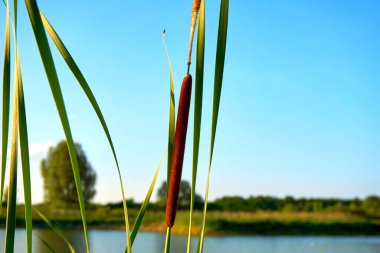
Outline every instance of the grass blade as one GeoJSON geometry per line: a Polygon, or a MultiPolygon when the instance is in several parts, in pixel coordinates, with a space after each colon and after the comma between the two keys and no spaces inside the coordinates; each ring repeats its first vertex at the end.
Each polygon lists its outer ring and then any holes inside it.
{"type": "Polygon", "coordinates": [[[4,247],[5,252],[13,252],[14,250],[15,224],[16,226],[16,206],[17,184],[17,179],[18,145],[18,93],[18,77],[16,73],[16,67],[15,69],[14,83],[13,104],[13,111],[11,145],[10,172],[9,177],[7,210],[6,225],[6,231],[4,247]]]}
{"type": "Polygon", "coordinates": [[[155,186],[156,181],[159,173],[164,155],[162,155],[162,157],[157,168],[154,176],[147,193],[146,196],[137,216],[136,220],[131,233],[131,243],[133,246],[133,243],[135,239],[143,219],[148,205],[153,191],[155,186]]]}
{"type": "Polygon", "coordinates": [[[75,249],[74,248],[61,229],[53,223],[45,216],[40,212],[38,210],[34,209],[37,213],[45,222],[62,240],[66,243],[71,253],[75,253],[75,249]]]}
{"type": "Polygon", "coordinates": [[[163,37],[163,42],[167,58],[169,71],[170,79],[170,97],[169,118],[169,123],[168,144],[168,148],[167,169],[167,187],[169,184],[170,176],[170,172],[172,160],[173,147],[174,143],[175,129],[175,100],[174,85],[174,81],[172,67],[170,57],[165,41],[165,32],[164,30],[163,37]]]}
{"type": "Polygon", "coordinates": [[[39,237],[40,241],[47,247],[50,252],[55,253],[57,252],[48,242],[41,237],[39,237]]]}
{"type": "Polygon", "coordinates": [[[13,4],[14,20],[14,26],[17,31],[17,25],[18,9],[18,0],[13,0],[13,4]]]}
{"type": "Polygon", "coordinates": [[[90,252],[87,229],[87,222],[84,202],[82,189],[77,158],[74,144],[67,115],[61,90],[53,59],[42,22],[37,4],[35,0],[25,0],[25,2],[36,40],[37,44],[51,90],[61,122],[65,134],[73,170],[75,185],[77,190],[82,220],[87,252],[90,252]]]}
{"type": "Polygon", "coordinates": [[[207,206],[209,187],[211,167],[217,124],[219,109],[223,77],[225,56],[227,35],[228,18],[229,0],[222,0],[220,9],[219,24],[217,44],[216,58],[215,69],[214,86],[213,103],[212,118],[211,137],[210,152],[208,172],[206,187],[205,200],[202,221],[200,236],[198,247],[198,251],[199,253],[203,252],[203,248],[205,227],[206,220],[207,206]]]}
{"type": "MultiPolygon", "coordinates": [[[[4,53],[3,72],[3,76],[2,113],[2,140],[1,175],[0,198],[0,202],[2,204],[4,187],[6,166],[7,155],[8,141],[9,123],[10,105],[10,16],[9,9],[10,8],[6,7],[6,19],[5,36],[4,53]]],[[[2,208],[0,204],[0,214],[2,208]]]]}
{"type": "Polygon", "coordinates": [[[199,149],[200,139],[202,110],[203,90],[204,59],[205,39],[205,0],[202,0],[199,13],[198,20],[197,49],[195,82],[194,117],[193,151],[192,179],[190,209],[189,227],[187,249],[187,253],[190,253],[191,242],[192,220],[196,183],[199,149]]]}
{"type": "Polygon", "coordinates": [[[29,148],[27,130],[27,122],[26,117],[24,96],[21,70],[17,39],[17,0],[14,0],[14,21],[13,32],[14,36],[15,56],[15,71],[17,86],[16,85],[18,96],[17,94],[18,102],[18,117],[20,145],[21,160],[23,176],[24,192],[25,217],[26,229],[27,253],[32,252],[32,214],[31,191],[30,173],[29,152],[29,148]]]}
{"type": "Polygon", "coordinates": [[[27,252],[32,252],[32,213],[31,190],[30,172],[29,153],[29,149],[27,129],[27,125],[25,109],[25,105],[22,79],[20,63],[17,46],[16,49],[16,70],[17,72],[19,85],[18,86],[18,102],[19,124],[19,130],[20,146],[21,160],[23,176],[24,193],[25,213],[26,232],[27,248],[27,252]]]}
{"type": "MultiPolygon", "coordinates": [[[[175,128],[176,119],[175,118],[175,101],[174,84],[174,80],[171,62],[170,57],[165,41],[165,31],[164,29],[163,36],[163,40],[164,48],[166,53],[168,64],[170,80],[170,98],[169,115],[169,119],[168,142],[168,147],[167,170],[167,188],[169,185],[170,177],[170,173],[172,161],[173,148],[174,144],[175,128]]],[[[164,253],[170,253],[170,244],[171,228],[167,228],[164,253]]]]}
{"type": "Polygon", "coordinates": [[[96,113],[105,133],[112,151],[115,162],[117,167],[119,180],[122,196],[125,220],[126,229],[127,245],[130,241],[128,237],[129,233],[129,227],[128,214],[125,196],[124,189],[122,181],[121,174],[118,161],[114,147],[113,142],[106,123],[100,108],[84,76],[76,63],[61,39],[55,30],[45,16],[40,11],[41,18],[44,26],[46,30],[56,46],[65,61],[85,93],[93,108],[96,113]]]}

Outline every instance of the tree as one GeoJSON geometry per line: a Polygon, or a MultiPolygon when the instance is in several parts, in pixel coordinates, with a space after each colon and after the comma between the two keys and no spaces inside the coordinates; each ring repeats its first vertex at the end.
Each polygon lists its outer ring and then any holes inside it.
{"type": "MultiPolygon", "coordinates": [[[[62,141],[53,148],[50,148],[47,156],[41,163],[41,170],[44,186],[44,201],[52,203],[76,203],[78,199],[70,158],[66,141],[62,141]]],[[[92,168],[80,144],[75,143],[75,146],[79,169],[84,200],[85,202],[89,202],[94,197],[96,192],[95,188],[96,178],[96,173],[92,168]]]]}
{"type": "Polygon", "coordinates": [[[374,217],[379,217],[380,215],[380,198],[377,196],[371,195],[367,197],[366,197],[362,204],[364,211],[367,215],[374,217]]]}
{"type": "MultiPolygon", "coordinates": [[[[190,206],[191,190],[191,186],[189,182],[185,180],[182,180],[180,186],[179,199],[178,203],[179,207],[186,207],[190,206]]],[[[166,201],[167,193],[167,185],[166,181],[164,181],[161,186],[158,190],[157,194],[159,201],[164,202],[166,201]]],[[[194,204],[195,206],[199,206],[199,204],[202,204],[203,200],[201,196],[199,194],[195,193],[194,200],[194,204]]]]}

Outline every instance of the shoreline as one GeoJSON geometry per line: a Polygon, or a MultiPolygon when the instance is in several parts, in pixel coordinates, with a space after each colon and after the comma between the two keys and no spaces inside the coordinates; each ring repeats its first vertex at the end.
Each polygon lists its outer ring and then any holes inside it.
{"type": "MultiPolygon", "coordinates": [[[[370,217],[344,212],[323,211],[319,212],[254,212],[208,211],[205,235],[220,236],[230,235],[265,236],[363,236],[380,235],[380,217],[370,217]]],[[[124,214],[122,208],[114,208],[98,207],[96,208],[89,208],[87,212],[87,223],[89,230],[99,230],[120,231],[124,230],[124,214]]],[[[42,213],[52,222],[62,229],[73,229],[82,230],[82,223],[80,211],[77,209],[61,208],[52,208],[49,206],[39,206],[38,209],[42,213]]],[[[145,232],[166,233],[165,216],[165,210],[150,210],[148,209],[139,230],[145,232]]],[[[172,230],[172,234],[181,235],[188,235],[188,230],[189,214],[187,210],[178,210],[175,224],[172,230]]],[[[195,236],[199,235],[202,213],[201,211],[194,211],[192,233],[195,236]]],[[[36,212],[33,212],[33,228],[48,228],[47,224],[42,220],[36,212]]],[[[16,223],[16,228],[21,228],[25,227],[23,208],[17,208],[16,223]]],[[[139,209],[130,209],[129,214],[130,228],[132,228],[138,213],[139,209]]],[[[0,227],[5,228],[5,221],[4,212],[0,217],[0,227]]]]}
{"type": "MultiPolygon", "coordinates": [[[[300,236],[380,236],[380,222],[321,222],[319,223],[307,221],[295,221],[291,222],[283,221],[266,221],[244,222],[233,222],[221,221],[216,224],[215,223],[209,224],[209,229],[206,229],[206,235],[211,236],[300,236]]],[[[109,223],[99,224],[94,225],[89,221],[88,226],[88,230],[115,231],[125,231],[124,225],[117,223],[109,223]]],[[[81,220],[74,220],[69,221],[58,220],[51,220],[62,229],[67,230],[82,230],[82,224],[81,220]]],[[[145,232],[158,233],[165,234],[165,229],[164,224],[155,226],[154,224],[141,225],[139,232],[145,232]]],[[[180,224],[173,227],[173,235],[187,235],[188,229],[180,224]]],[[[33,229],[51,229],[41,220],[33,220],[33,229]]],[[[19,229],[25,228],[23,219],[16,219],[16,227],[19,229]]],[[[195,226],[192,230],[192,234],[196,237],[199,233],[199,227],[195,226]]],[[[5,230],[5,225],[2,218],[0,227],[5,230]]]]}
{"type": "MultiPolygon", "coordinates": [[[[360,237],[367,238],[380,238],[380,234],[372,234],[366,235],[360,234],[340,235],[318,234],[292,234],[294,235],[288,234],[213,234],[207,233],[206,236],[211,237],[245,237],[249,238],[254,237],[260,237],[264,238],[275,237],[319,237],[324,238],[322,237],[345,238],[362,238],[360,237]]],[[[88,227],[88,231],[103,231],[108,232],[106,231],[111,231],[115,232],[116,231],[125,232],[124,228],[92,227],[88,227]]],[[[158,231],[145,230],[141,230],[138,232],[153,234],[159,234],[164,236],[166,232],[158,231]]],[[[71,228],[60,227],[65,231],[82,231],[82,227],[69,227],[71,228]]],[[[53,232],[49,227],[44,227],[33,227],[33,230],[50,230],[53,232]]],[[[16,226],[16,230],[25,230],[25,227],[16,226]]],[[[187,234],[171,234],[177,236],[187,236],[187,234]]],[[[0,226],[0,231],[1,229],[5,230],[5,226],[0,226]]],[[[192,234],[192,236],[199,236],[199,234],[192,234]]]]}

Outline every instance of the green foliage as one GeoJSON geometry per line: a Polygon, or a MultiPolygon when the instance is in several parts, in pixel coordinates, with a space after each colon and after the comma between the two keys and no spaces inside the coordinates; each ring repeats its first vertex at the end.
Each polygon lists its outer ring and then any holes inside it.
{"type": "MultiPolygon", "coordinates": [[[[73,207],[79,202],[81,220],[83,227],[86,245],[86,251],[90,252],[87,228],[87,216],[84,203],[89,201],[95,196],[95,188],[96,176],[79,144],[74,143],[62,93],[61,88],[46,33],[48,33],[62,56],[78,81],[92,105],[105,132],[117,166],[124,210],[126,237],[126,252],[131,252],[131,242],[127,209],[120,170],[112,140],[100,108],[85,78],[69,52],[54,29],[40,10],[36,0],[25,0],[25,5],[32,27],[48,81],[66,138],[66,142],[62,142],[49,151],[48,157],[41,164],[41,172],[43,176],[45,198],[46,202],[73,207]]],[[[13,22],[9,22],[11,15],[8,1],[3,1],[7,13],[6,20],[3,78],[2,144],[0,202],[2,202],[7,159],[10,103],[10,65],[11,61],[10,32],[10,25],[13,29],[14,47],[14,91],[12,99],[13,104],[12,131],[10,150],[9,192],[7,201],[6,228],[4,248],[6,252],[13,252],[14,246],[15,226],[22,218],[16,216],[17,175],[18,149],[21,158],[24,194],[23,220],[25,218],[27,252],[32,252],[32,221],[31,188],[26,112],[20,62],[18,53],[17,36],[17,23],[18,1],[14,0],[13,5],[13,22]]],[[[192,209],[202,204],[202,198],[195,193],[195,188],[201,120],[203,72],[204,27],[204,0],[202,4],[203,16],[200,21],[198,48],[197,57],[196,99],[194,130],[194,161],[192,184],[193,190],[188,182],[181,185],[180,207],[191,207],[189,229],[191,233],[191,225],[192,209]]],[[[222,0],[216,62],[212,123],[210,159],[205,201],[202,223],[200,251],[202,250],[206,213],[211,162],[215,137],[223,75],[227,28],[228,6],[228,0],[222,0]]],[[[168,169],[170,168],[172,143],[174,134],[175,108],[174,103],[174,81],[170,60],[168,55],[170,78],[170,108],[168,154],[168,169]]],[[[158,169],[139,212],[131,236],[135,237],[146,211],[158,174],[158,169]]],[[[53,248],[42,239],[46,246],[54,252],[53,248]]],[[[167,245],[170,240],[170,230],[168,230],[167,245]]]]}
{"type": "Polygon", "coordinates": [[[174,84],[174,80],[172,66],[169,53],[165,42],[165,29],[163,32],[163,42],[167,58],[168,64],[169,73],[170,81],[170,94],[169,111],[169,115],[168,136],[168,148],[167,169],[167,180],[169,183],[170,177],[170,172],[172,160],[173,147],[174,143],[175,129],[175,101],[174,84]]]}
{"type": "Polygon", "coordinates": [[[380,198],[377,196],[369,196],[363,200],[357,199],[346,199],[328,198],[324,199],[320,198],[302,198],[296,199],[292,197],[288,196],[284,198],[279,198],[268,196],[258,196],[245,198],[238,196],[232,196],[230,197],[225,197],[219,198],[209,204],[209,208],[212,210],[227,211],[243,211],[250,212],[265,211],[274,212],[278,211],[285,212],[319,212],[323,211],[330,212],[344,212],[351,213],[356,215],[365,216],[376,218],[380,217],[380,198]]]}
{"type": "MultiPolygon", "coordinates": [[[[379,218],[370,217],[365,214],[352,214],[348,211],[324,210],[312,212],[298,211],[291,212],[283,211],[258,211],[254,212],[240,211],[231,211],[209,210],[207,218],[207,234],[220,235],[229,234],[233,235],[244,234],[281,234],[298,235],[307,234],[312,235],[321,234],[328,235],[332,234],[339,235],[349,234],[354,235],[379,235],[380,231],[380,227],[379,218]]],[[[123,229],[123,207],[121,202],[118,208],[109,208],[108,205],[90,204],[86,206],[88,221],[88,225],[93,228],[114,228],[123,229]]],[[[49,220],[64,230],[67,228],[81,228],[81,213],[77,206],[71,209],[52,206],[48,204],[39,204],[34,207],[42,212],[49,220]]],[[[140,228],[139,230],[165,233],[166,227],[162,220],[165,214],[165,210],[153,208],[153,203],[150,203],[140,228]]],[[[184,235],[187,233],[189,212],[188,210],[179,210],[176,219],[176,225],[172,231],[173,234],[180,234],[184,235]]],[[[133,202],[137,207],[129,207],[129,217],[132,224],[136,222],[141,203],[133,202]]],[[[17,205],[16,226],[24,226],[24,205],[17,205]]],[[[202,218],[202,212],[195,210],[193,214],[193,218],[194,224],[193,231],[199,231],[200,222],[202,218]]],[[[33,212],[33,223],[35,227],[47,227],[46,223],[41,218],[36,212],[33,212]]],[[[5,221],[4,219],[0,219],[0,223],[3,227],[5,221]]]]}
{"type": "MultiPolygon", "coordinates": [[[[10,103],[10,53],[10,16],[9,9],[7,6],[6,11],[5,41],[4,48],[4,55],[3,72],[2,95],[2,141],[1,167],[1,179],[0,194],[0,198],[4,197],[3,196],[3,192],[5,179],[6,161],[7,160],[8,140],[9,125],[10,103]]],[[[1,212],[1,206],[0,208],[0,214],[1,212]]]]}
{"type": "Polygon", "coordinates": [[[363,202],[362,206],[366,214],[373,217],[380,217],[380,198],[377,196],[368,196],[363,202]]]}
{"type": "MultiPolygon", "coordinates": [[[[41,163],[41,172],[44,184],[44,195],[45,201],[53,204],[70,203],[77,203],[78,201],[77,192],[72,171],[69,152],[65,141],[61,141],[56,147],[50,149],[46,158],[41,163]]],[[[80,144],[75,144],[76,153],[77,155],[83,195],[85,202],[89,202],[95,195],[96,191],[95,192],[96,175],[89,162],[80,144]]]]}
{"type": "MultiPolygon", "coordinates": [[[[124,208],[123,207],[123,201],[119,201],[121,202],[111,203],[106,204],[106,206],[112,209],[124,208]]],[[[139,204],[140,203],[136,203],[133,198],[129,198],[131,199],[126,199],[126,204],[127,202],[128,207],[133,208],[138,208],[139,204]]]]}
{"type": "Polygon", "coordinates": [[[206,220],[208,198],[210,181],[211,169],[217,127],[222,87],[223,79],[227,37],[229,5],[229,0],[221,0],[220,10],[218,32],[216,55],[215,67],[214,84],[212,117],[211,132],[211,138],[209,159],[207,179],[206,187],[205,200],[200,236],[198,244],[198,248],[197,252],[202,253],[203,251],[204,240],[206,220]]]}
{"type": "Polygon", "coordinates": [[[195,85],[194,108],[194,119],[193,148],[192,171],[192,189],[190,201],[190,214],[188,232],[187,253],[190,253],[191,249],[191,241],[193,220],[192,218],[194,206],[196,208],[195,198],[197,197],[195,193],[198,165],[199,147],[200,143],[201,125],[202,114],[203,94],[204,57],[205,43],[205,0],[202,0],[200,6],[198,22],[197,44],[196,61],[195,85]]]}
{"type": "MultiPolygon", "coordinates": [[[[5,238],[5,252],[13,252],[14,246],[15,231],[16,221],[16,205],[17,183],[17,176],[18,138],[18,102],[16,98],[13,102],[12,124],[11,145],[10,152],[11,150],[10,167],[10,171],[8,187],[9,187],[7,207],[6,233],[5,238]]],[[[16,77],[14,91],[14,95],[17,99],[17,88],[18,82],[16,77]]]]}
{"type": "Polygon", "coordinates": [[[77,191],[79,205],[81,210],[82,222],[86,245],[86,252],[90,252],[87,228],[87,220],[81,182],[79,169],[74,142],[67,114],[60,83],[58,77],[53,58],[47,38],[44,26],[40,15],[40,11],[38,6],[36,0],[24,0],[25,4],[33,31],[35,36],[36,42],[45,71],[45,72],[59,116],[66,139],[70,157],[75,184],[77,191]]]}

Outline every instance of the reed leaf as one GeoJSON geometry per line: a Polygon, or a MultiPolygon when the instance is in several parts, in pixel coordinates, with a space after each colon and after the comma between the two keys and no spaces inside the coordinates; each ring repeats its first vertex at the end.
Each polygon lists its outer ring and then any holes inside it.
{"type": "Polygon", "coordinates": [[[68,117],[66,111],[62,94],[57,74],[51,52],[40,15],[39,9],[35,0],[25,0],[25,2],[34,33],[37,44],[51,90],[62,125],[66,138],[74,176],[75,185],[77,190],[78,198],[82,220],[87,252],[90,252],[87,228],[87,220],[82,189],[77,158],[73,139],[70,128],[68,117]]]}
{"type": "Polygon", "coordinates": [[[141,224],[143,219],[150,200],[152,193],[154,189],[161,166],[164,155],[162,155],[162,157],[157,168],[154,176],[147,193],[146,196],[137,216],[136,220],[131,233],[131,243],[133,246],[134,241],[136,237],[141,224]]]}
{"type": "Polygon", "coordinates": [[[14,26],[17,31],[17,25],[18,9],[18,0],[13,0],[13,4],[14,20],[14,26]]]}
{"type": "MultiPolygon", "coordinates": [[[[10,15],[8,5],[4,3],[6,6],[6,20],[5,33],[4,54],[3,69],[2,102],[2,144],[1,167],[1,175],[0,198],[0,203],[2,203],[3,197],[6,167],[7,158],[8,140],[9,125],[10,103],[10,15]]],[[[0,215],[2,207],[0,204],[0,215]]]]}
{"type": "Polygon", "coordinates": [[[18,101],[19,123],[19,128],[20,148],[23,177],[24,198],[25,210],[26,236],[27,244],[27,251],[28,253],[32,252],[32,213],[31,190],[30,171],[29,154],[29,150],[27,128],[27,123],[25,109],[25,105],[22,80],[20,63],[18,51],[16,46],[16,59],[18,78],[19,85],[18,86],[18,101]]]}
{"type": "MultiPolygon", "coordinates": [[[[163,36],[163,40],[164,48],[166,53],[168,64],[170,80],[170,91],[169,122],[168,145],[167,171],[167,191],[169,185],[172,160],[173,148],[174,144],[175,128],[176,119],[175,118],[175,101],[174,84],[174,80],[172,66],[169,53],[165,42],[165,32],[164,30],[163,36]]],[[[167,253],[171,252],[170,251],[170,245],[171,229],[169,226],[167,229],[164,252],[167,253]]]]}
{"type": "Polygon", "coordinates": [[[191,241],[192,221],[194,202],[196,184],[198,161],[199,150],[201,127],[202,106],[203,94],[203,86],[204,64],[205,35],[205,0],[202,0],[198,16],[198,21],[197,45],[196,60],[195,87],[194,110],[194,123],[193,144],[192,179],[190,209],[189,227],[187,249],[187,253],[190,253],[191,241]]]}
{"type": "Polygon", "coordinates": [[[55,30],[45,16],[40,11],[41,18],[44,26],[49,35],[53,41],[58,50],[80,85],[85,93],[93,108],[96,113],[105,133],[111,149],[113,154],[114,159],[117,167],[120,187],[121,188],[122,198],[123,203],[127,242],[128,243],[131,241],[128,237],[129,231],[129,227],[128,214],[123,184],[120,170],[118,161],[112,139],[110,134],[106,123],[100,108],[94,95],[89,86],[87,81],[76,63],[61,39],[55,30]]]}
{"type": "Polygon", "coordinates": [[[10,150],[11,154],[10,161],[10,169],[8,190],[8,194],[6,226],[4,249],[6,253],[14,251],[14,243],[16,220],[16,206],[17,184],[17,179],[18,145],[18,122],[19,118],[18,111],[18,80],[17,67],[15,68],[14,83],[13,103],[12,128],[11,145],[10,150]]]}
{"type": "Polygon", "coordinates": [[[215,69],[213,102],[212,117],[211,136],[210,153],[209,160],[208,173],[206,187],[205,200],[202,221],[200,236],[198,246],[198,253],[203,252],[203,248],[205,228],[208,198],[211,168],[214,145],[217,125],[219,109],[221,93],[223,77],[226,46],[227,35],[228,19],[229,0],[222,0],[220,9],[219,24],[217,44],[215,69]]]}
{"type": "Polygon", "coordinates": [[[165,30],[163,33],[163,42],[167,58],[169,71],[170,81],[170,97],[169,118],[169,123],[168,144],[168,148],[167,169],[167,188],[169,185],[170,178],[170,174],[172,159],[173,147],[174,143],[175,129],[175,102],[174,83],[174,79],[173,75],[172,66],[169,53],[165,42],[165,30]]]}
{"type": "Polygon", "coordinates": [[[75,249],[74,248],[61,229],[53,223],[45,216],[39,211],[36,209],[34,209],[37,213],[51,229],[65,242],[71,253],[75,253],[75,249]]]}
{"type": "Polygon", "coordinates": [[[57,253],[57,251],[45,240],[41,237],[39,237],[40,240],[46,247],[51,253],[57,253]]]}
{"type": "Polygon", "coordinates": [[[29,149],[27,129],[27,125],[25,105],[22,77],[20,61],[17,39],[17,1],[14,1],[14,24],[13,28],[15,53],[15,72],[17,76],[16,80],[17,84],[18,102],[18,117],[20,146],[21,160],[23,176],[24,199],[25,211],[25,215],[27,250],[28,253],[32,252],[32,213],[31,190],[30,172],[29,153],[29,149]]]}

